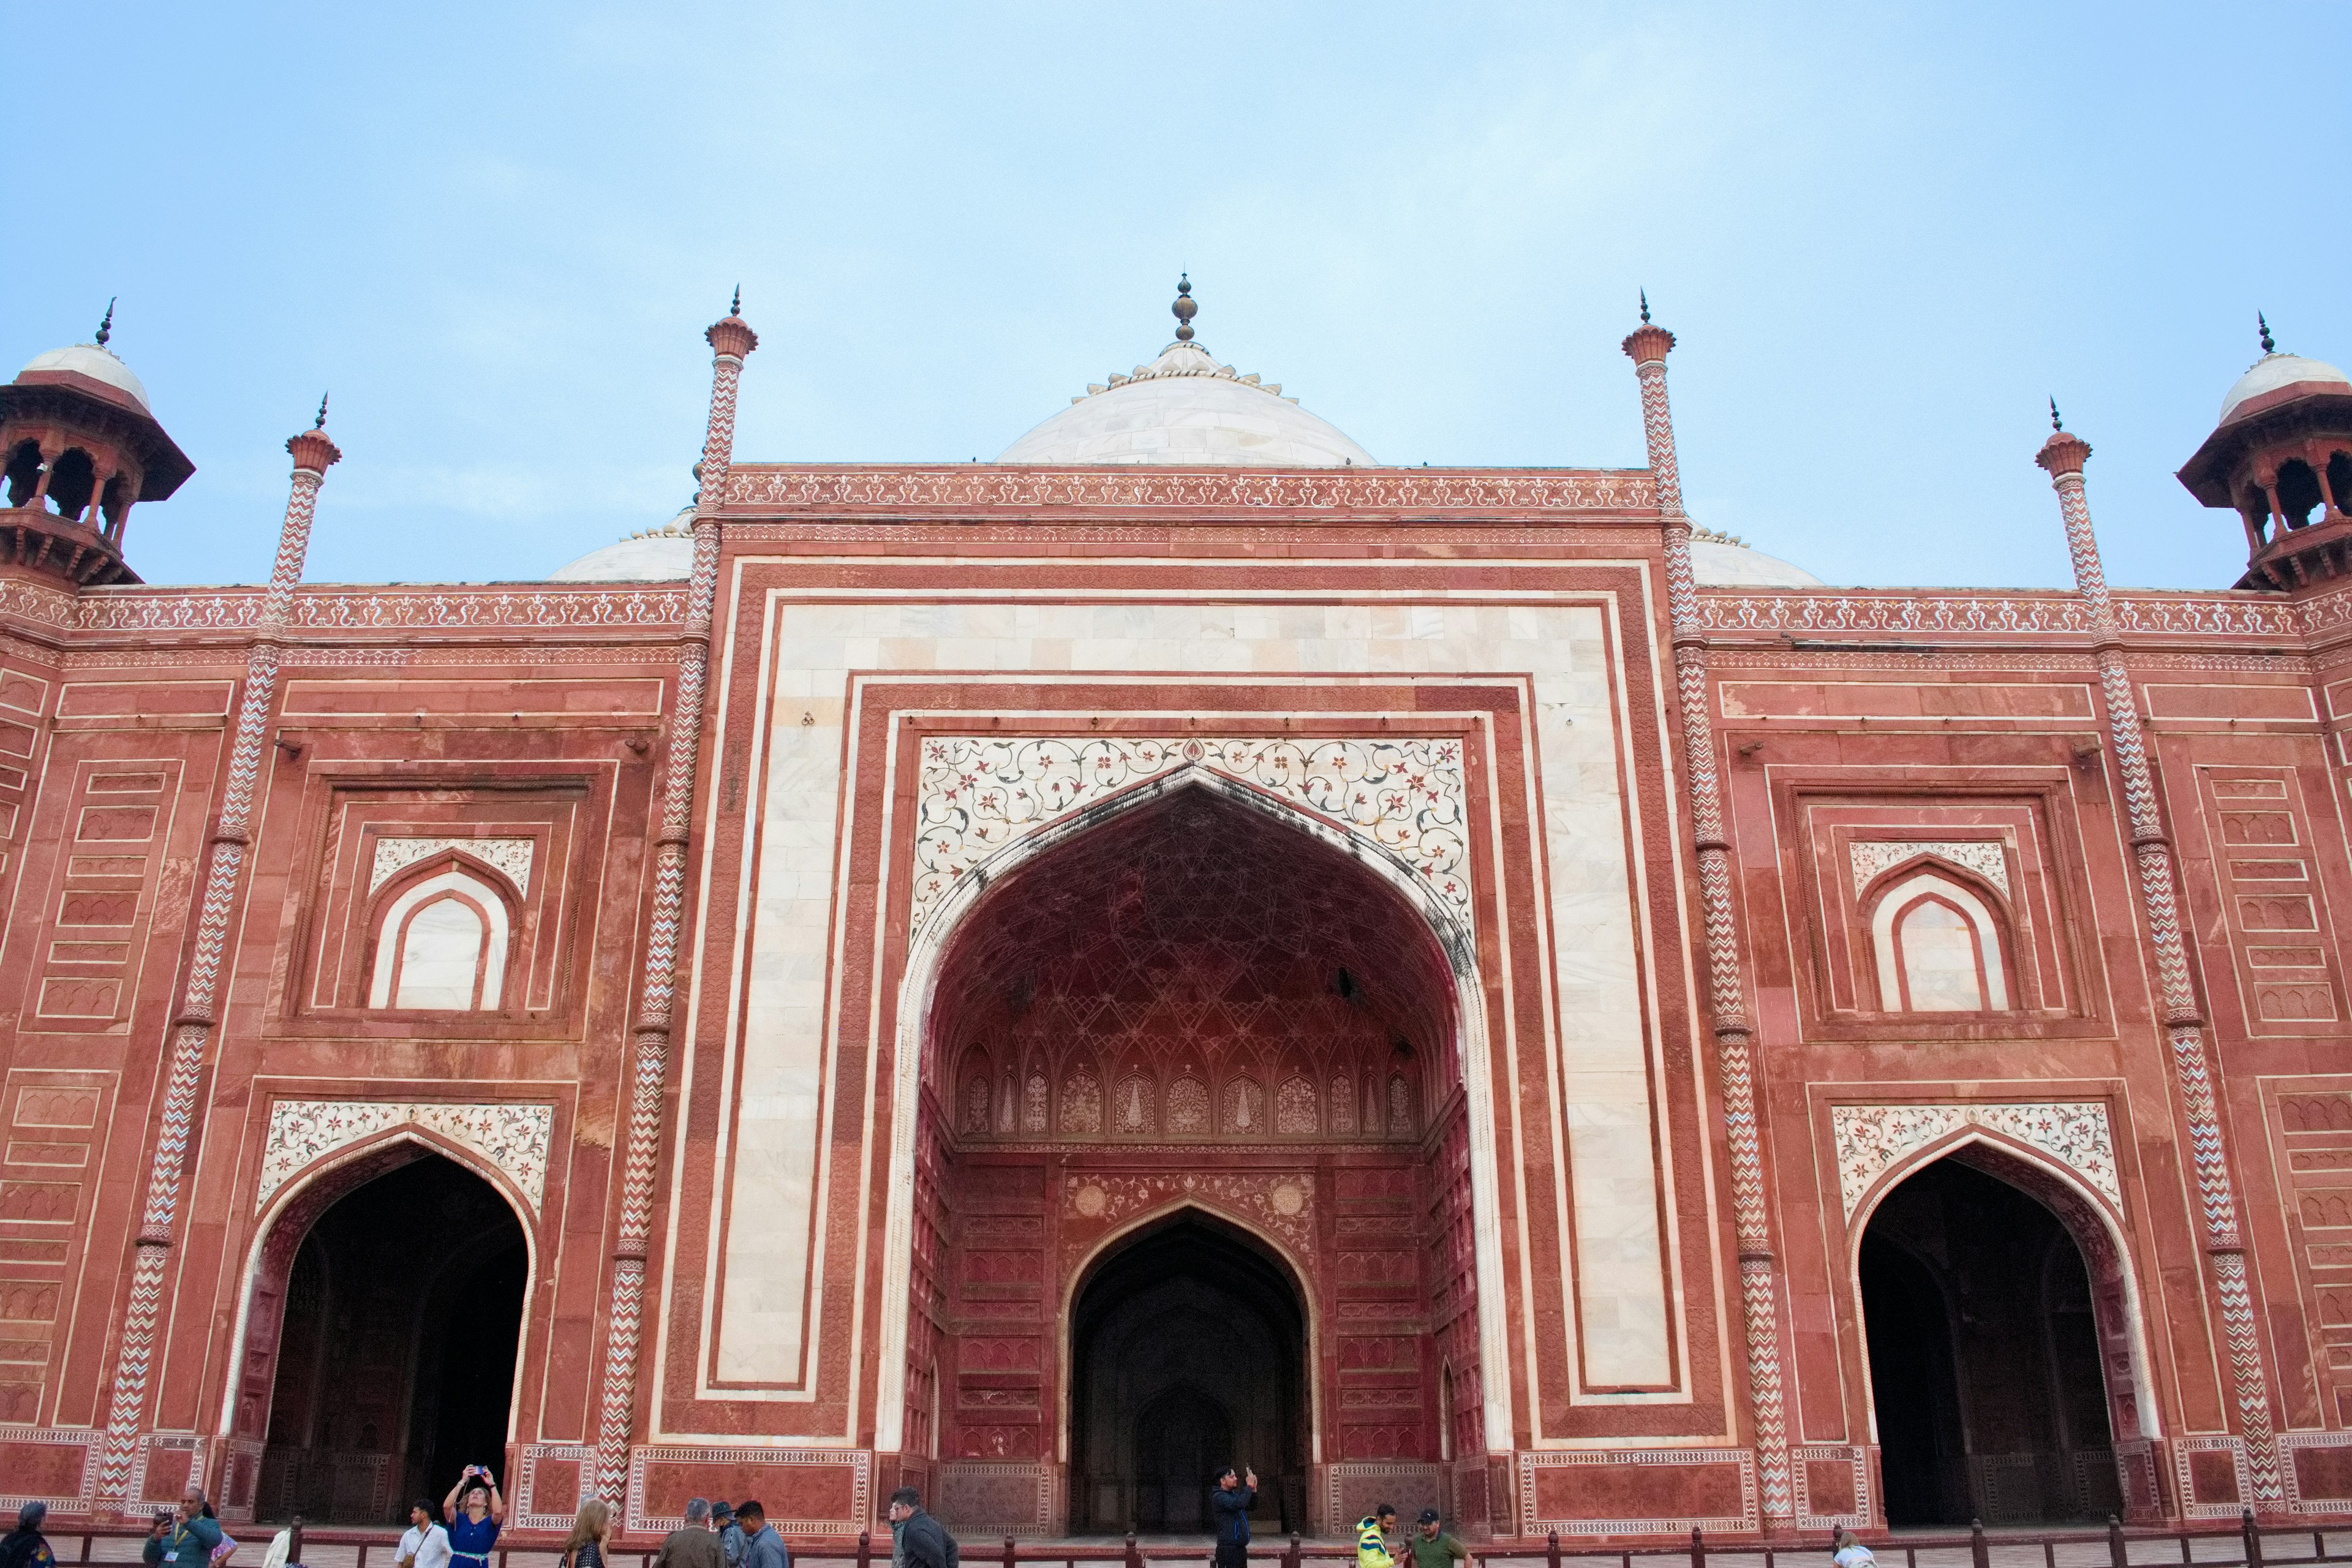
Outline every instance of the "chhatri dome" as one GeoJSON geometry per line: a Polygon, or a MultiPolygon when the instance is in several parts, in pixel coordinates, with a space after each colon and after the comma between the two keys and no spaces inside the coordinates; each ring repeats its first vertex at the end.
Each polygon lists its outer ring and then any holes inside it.
{"type": "Polygon", "coordinates": [[[2298,355],[2276,351],[2266,321],[2258,314],[2260,339],[2264,353],[2232,385],[2221,403],[2217,426],[2251,416],[2311,392],[2352,393],[2352,379],[2336,366],[2298,355]]]}
{"type": "MultiPolygon", "coordinates": [[[[1377,459],[1343,433],[1255,374],[1241,375],[1193,340],[1197,307],[1186,275],[1171,309],[1178,322],[1175,338],[1155,361],[1097,384],[1016,440],[995,459],[1000,464],[1045,466],[1147,465],[1268,468],[1377,467],[1377,459]]],[[[682,581],[691,570],[691,506],[663,525],[597,550],[556,571],[553,581],[682,581]]],[[[1752,549],[1735,537],[1699,528],[1691,545],[1694,574],[1702,585],[1768,589],[1821,586],[1821,580],[1799,567],[1752,549]]]]}
{"type": "Polygon", "coordinates": [[[1337,428],[1282,395],[1280,386],[1220,363],[1194,338],[1192,318],[1198,312],[1186,276],[1171,310],[1179,321],[1175,339],[1154,362],[1090,386],[1066,407],[1036,426],[999,455],[999,463],[1045,466],[1119,464],[1329,468],[1375,465],[1376,459],[1337,428]]]}

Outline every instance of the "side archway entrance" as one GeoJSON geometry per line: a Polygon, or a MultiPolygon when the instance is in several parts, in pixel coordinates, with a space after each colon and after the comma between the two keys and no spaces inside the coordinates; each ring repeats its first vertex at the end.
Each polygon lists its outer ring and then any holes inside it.
{"type": "MultiPolygon", "coordinates": [[[[2035,1196],[1991,1172],[2009,1162],[1987,1150],[1971,1147],[1927,1164],[1901,1182],[1876,1205],[1862,1238],[1857,1266],[1887,1523],[1894,1526],[2096,1522],[2125,1510],[2116,1456],[2116,1406],[2103,1367],[2103,1328],[2093,1268],[2070,1226],[2035,1196]]],[[[2109,1290],[2108,1316],[2119,1312],[2119,1292],[2109,1290]]]]}
{"type": "Polygon", "coordinates": [[[254,1510],[259,1520],[379,1525],[404,1518],[407,1499],[444,1493],[469,1462],[505,1475],[511,1395],[530,1265],[527,1240],[510,1205],[488,1182],[449,1159],[404,1144],[384,1152],[395,1167],[362,1183],[320,1210],[290,1249],[254,1510]]]}
{"type": "Polygon", "coordinates": [[[1212,1527],[1208,1499],[1217,1472],[1227,1463],[1254,1468],[1286,1531],[1304,1522],[1307,1326],[1304,1305],[1286,1268],[1244,1233],[1198,1212],[1186,1211],[1117,1246],[1080,1283],[1070,1321],[1072,1529],[1082,1531],[1194,1532],[1212,1527]]]}

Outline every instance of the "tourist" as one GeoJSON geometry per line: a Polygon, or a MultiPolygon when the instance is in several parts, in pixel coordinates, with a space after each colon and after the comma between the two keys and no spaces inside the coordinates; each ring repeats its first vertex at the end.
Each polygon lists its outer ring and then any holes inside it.
{"type": "Polygon", "coordinates": [[[722,1499],[713,1504],[712,1526],[722,1550],[726,1568],[740,1568],[746,1547],[746,1538],[736,1520],[735,1510],[722,1499]]]}
{"type": "Polygon", "coordinates": [[[688,1499],[684,1510],[682,1528],[668,1533],[653,1559],[652,1568],[725,1568],[725,1556],[718,1536],[710,1530],[711,1504],[708,1500],[698,1497],[688,1499]]]}
{"type": "Polygon", "coordinates": [[[56,1559],[40,1528],[47,1510],[47,1504],[37,1500],[26,1503],[19,1510],[15,1529],[0,1539],[0,1568],[52,1568],[56,1559]]]}
{"type": "Polygon", "coordinates": [[[918,1490],[911,1487],[899,1487],[891,1495],[887,1515],[893,1531],[893,1559],[896,1568],[959,1568],[960,1546],[939,1521],[922,1509],[918,1490]]]}
{"type": "Polygon", "coordinates": [[[439,1522],[430,1500],[419,1500],[412,1504],[409,1529],[403,1534],[396,1552],[396,1568],[451,1568],[452,1550],[446,1530],[439,1522]]]}
{"type": "Polygon", "coordinates": [[[1414,1568],[1470,1568],[1470,1554],[1458,1538],[1442,1531],[1440,1511],[1435,1507],[1424,1507],[1418,1515],[1418,1536],[1409,1543],[1414,1568]]]}
{"type": "Polygon", "coordinates": [[[1357,1568],[1395,1568],[1394,1561],[1385,1537],[1396,1528],[1396,1509],[1391,1503],[1381,1502],[1372,1512],[1358,1521],[1357,1568]]]}
{"type": "Polygon", "coordinates": [[[503,1523],[503,1500],[495,1479],[485,1466],[468,1465],[443,1504],[454,1568],[488,1568],[503,1523]]]}
{"type": "MultiPolygon", "coordinates": [[[[224,1568],[235,1555],[239,1544],[223,1530],[219,1541],[213,1549],[208,1559],[208,1568],[224,1568]]],[[[207,1500],[202,1507],[203,1518],[213,1521],[218,1528],[218,1518],[213,1504],[207,1500]]]]}
{"type": "Polygon", "coordinates": [[[1870,1550],[1860,1542],[1851,1530],[1841,1528],[1834,1533],[1832,1561],[1837,1568],[1874,1568],[1875,1559],[1870,1550]]]}
{"type": "Polygon", "coordinates": [[[191,1487],[184,1494],[176,1514],[159,1511],[142,1551],[142,1561],[151,1568],[206,1568],[212,1554],[223,1539],[219,1525],[206,1515],[207,1500],[201,1489],[191,1487]]]}
{"type": "Polygon", "coordinates": [[[765,1520],[763,1506],[756,1500],[747,1500],[736,1508],[737,1518],[745,1536],[745,1551],[742,1568],[790,1568],[790,1555],[780,1535],[765,1520]]]}
{"type": "Polygon", "coordinates": [[[605,1568],[604,1550],[610,1532],[610,1508],[601,1499],[591,1498],[581,1505],[572,1526],[562,1548],[560,1561],[562,1568],[605,1568]]]}
{"type": "Polygon", "coordinates": [[[1211,1500],[1215,1529],[1214,1563],[1217,1568],[1245,1568],[1250,1534],[1249,1512],[1255,1501],[1257,1479],[1253,1468],[1227,1465],[1219,1476],[1218,1486],[1211,1500]]]}

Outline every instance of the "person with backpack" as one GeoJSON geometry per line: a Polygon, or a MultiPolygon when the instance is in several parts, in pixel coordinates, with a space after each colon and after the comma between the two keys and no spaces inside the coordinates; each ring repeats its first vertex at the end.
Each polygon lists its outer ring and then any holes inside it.
{"type": "Polygon", "coordinates": [[[600,1499],[591,1498],[581,1505],[572,1526],[562,1546],[560,1560],[562,1568],[605,1568],[605,1551],[610,1533],[611,1518],[609,1506],[600,1499]]]}
{"type": "Polygon", "coordinates": [[[0,1540],[0,1568],[54,1568],[54,1554],[40,1528],[48,1510],[46,1503],[36,1500],[26,1503],[19,1510],[16,1527],[0,1540]]]}
{"type": "Polygon", "coordinates": [[[895,1561],[906,1568],[960,1568],[960,1547],[954,1539],[935,1518],[922,1509],[919,1491],[911,1487],[900,1487],[892,1493],[887,1516],[893,1531],[895,1561]]]}
{"type": "Polygon", "coordinates": [[[1387,1542],[1387,1536],[1396,1526],[1396,1510],[1393,1504],[1382,1502],[1357,1523],[1357,1568],[1396,1568],[1387,1542]]]}
{"type": "Polygon", "coordinates": [[[1211,1501],[1215,1531],[1214,1563],[1217,1568],[1245,1568],[1251,1537],[1249,1515],[1255,1501],[1257,1480],[1254,1469],[1229,1465],[1220,1473],[1217,1490],[1212,1494],[1211,1501]]]}

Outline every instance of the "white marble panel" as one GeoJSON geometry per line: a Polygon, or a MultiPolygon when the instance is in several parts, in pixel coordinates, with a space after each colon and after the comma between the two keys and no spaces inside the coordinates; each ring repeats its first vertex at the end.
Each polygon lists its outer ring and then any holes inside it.
{"type": "MultiPolygon", "coordinates": [[[[1558,998],[1554,1040],[1518,1042],[1529,1080],[1538,1051],[1556,1052],[1574,1197],[1570,1213],[1581,1265],[1576,1280],[1588,1383],[1654,1386],[1670,1379],[1670,1335],[1644,1027],[1602,611],[1578,605],[1177,604],[777,604],[772,770],[761,784],[759,873],[742,1028],[737,1144],[717,1360],[720,1379],[790,1384],[814,1349],[803,1319],[812,1268],[821,1083],[827,1058],[822,1011],[844,737],[838,700],[853,669],[1369,675],[1526,673],[1533,682],[1558,998]]],[[[1530,1201],[1569,1210],[1566,1194],[1530,1193],[1530,1201]]]]}

